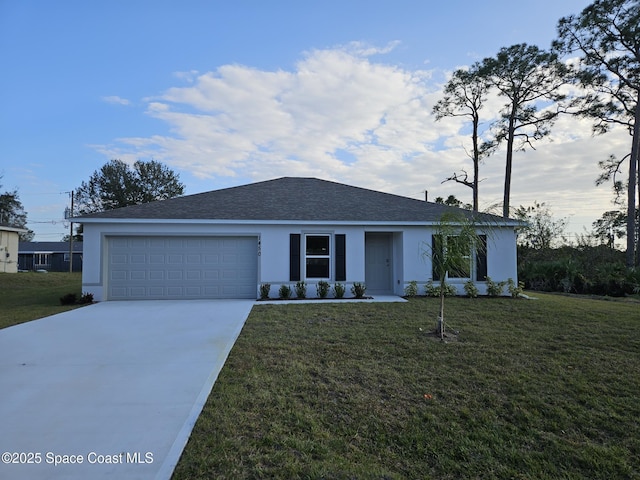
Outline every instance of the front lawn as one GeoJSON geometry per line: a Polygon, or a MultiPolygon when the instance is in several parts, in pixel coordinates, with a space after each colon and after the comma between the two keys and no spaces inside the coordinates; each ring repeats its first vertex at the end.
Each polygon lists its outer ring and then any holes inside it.
{"type": "Polygon", "coordinates": [[[452,478],[587,478],[591,479],[640,478],[640,304],[583,299],[534,293],[537,300],[447,298],[448,327],[460,331],[458,342],[442,343],[428,337],[424,330],[434,328],[438,299],[418,298],[404,304],[363,304],[257,305],[253,310],[218,379],[174,473],[173,479],[248,478],[452,478]]]}
{"type": "Polygon", "coordinates": [[[81,273],[42,273],[28,272],[26,273],[0,273],[0,328],[2,328],[51,315],[75,308],[75,306],[62,306],[59,298],[68,293],[75,293],[80,299],[81,291],[81,273]]]}

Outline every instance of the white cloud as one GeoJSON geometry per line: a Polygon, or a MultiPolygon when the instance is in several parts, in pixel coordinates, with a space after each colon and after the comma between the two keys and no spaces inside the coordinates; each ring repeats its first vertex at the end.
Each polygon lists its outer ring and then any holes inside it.
{"type": "MultiPolygon", "coordinates": [[[[260,180],[282,176],[314,176],[420,198],[426,188],[431,198],[452,194],[470,202],[470,189],[450,182],[443,185],[442,180],[461,168],[472,169],[465,150],[470,143],[458,119],[446,119],[436,122],[430,111],[441,96],[442,84],[433,80],[434,71],[413,71],[371,60],[369,56],[386,53],[398,45],[393,42],[381,49],[355,42],[345,47],[307,52],[291,71],[265,71],[241,65],[224,65],[209,73],[185,72],[176,75],[188,85],[171,88],[158,97],[147,99],[147,114],[166,123],[171,135],[116,139],[113,144],[96,147],[109,158],[154,158],[201,178],[238,177],[260,180]]],[[[558,209],[558,215],[590,215],[589,223],[609,207],[610,193],[606,187],[594,188],[593,181],[597,175],[597,161],[628,147],[629,140],[618,133],[592,139],[589,121],[566,117],[558,121],[552,135],[553,142],[544,139],[534,150],[515,154],[511,205],[530,204],[535,200],[545,201],[558,209]]],[[[499,151],[481,166],[480,200],[483,205],[501,201],[504,170],[504,155],[499,151]]],[[[501,100],[493,97],[487,104],[486,111],[499,112],[501,100]]],[[[120,97],[105,97],[118,104],[120,97]]]]}
{"type": "Polygon", "coordinates": [[[130,101],[124,98],[117,96],[104,96],[103,95],[102,100],[108,103],[114,104],[125,105],[130,105],[131,103],[130,101]]]}

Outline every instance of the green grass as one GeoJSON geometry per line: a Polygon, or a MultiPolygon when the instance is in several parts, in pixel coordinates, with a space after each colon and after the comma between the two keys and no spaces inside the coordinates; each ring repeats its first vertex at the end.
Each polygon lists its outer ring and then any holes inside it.
{"type": "Polygon", "coordinates": [[[40,273],[31,272],[13,274],[0,272],[0,328],[3,328],[69,310],[77,306],[61,306],[59,298],[68,293],[75,293],[80,299],[81,291],[81,273],[40,273]]]}
{"type": "Polygon", "coordinates": [[[416,298],[405,304],[260,305],[253,310],[212,391],[174,473],[173,479],[314,478],[346,479],[357,478],[448,478],[592,479],[640,478],[640,305],[534,293],[537,300],[447,298],[446,313],[450,328],[461,331],[457,342],[443,343],[429,338],[423,330],[434,328],[438,299],[416,298]]]}

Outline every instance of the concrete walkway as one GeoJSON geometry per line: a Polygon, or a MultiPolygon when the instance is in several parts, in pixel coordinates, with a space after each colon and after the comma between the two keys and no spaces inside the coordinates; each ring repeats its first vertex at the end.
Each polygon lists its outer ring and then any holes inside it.
{"type": "Polygon", "coordinates": [[[214,383],[255,302],[251,300],[187,301],[104,302],[35,321],[0,330],[0,479],[169,479],[214,383]]]}

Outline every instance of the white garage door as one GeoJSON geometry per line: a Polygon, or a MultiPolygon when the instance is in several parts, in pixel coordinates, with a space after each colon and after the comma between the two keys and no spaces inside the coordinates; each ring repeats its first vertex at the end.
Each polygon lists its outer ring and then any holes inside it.
{"type": "Polygon", "coordinates": [[[257,237],[159,237],[115,236],[108,238],[108,299],[113,300],[138,299],[187,299],[210,298],[255,298],[257,283],[257,237]]]}

